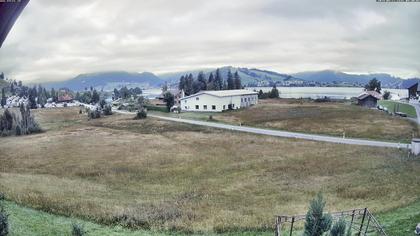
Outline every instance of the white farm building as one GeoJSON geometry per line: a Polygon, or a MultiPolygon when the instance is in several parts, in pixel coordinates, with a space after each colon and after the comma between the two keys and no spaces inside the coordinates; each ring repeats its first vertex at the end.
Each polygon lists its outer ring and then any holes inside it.
{"type": "Polygon", "coordinates": [[[195,94],[181,98],[180,101],[181,110],[184,111],[214,112],[221,112],[225,110],[233,109],[237,109],[247,107],[254,105],[258,103],[258,93],[253,91],[243,89],[241,90],[231,90],[209,91],[201,91],[195,94]]]}

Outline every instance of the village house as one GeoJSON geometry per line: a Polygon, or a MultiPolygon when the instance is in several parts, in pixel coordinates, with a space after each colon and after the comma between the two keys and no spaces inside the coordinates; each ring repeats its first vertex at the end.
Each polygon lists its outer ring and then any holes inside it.
{"type": "Polygon", "coordinates": [[[243,89],[241,90],[231,90],[209,91],[201,91],[197,93],[180,99],[180,105],[182,111],[188,111],[211,112],[221,112],[227,110],[231,110],[243,108],[248,107],[254,105],[258,103],[258,93],[253,91],[243,89]]]}
{"type": "Polygon", "coordinates": [[[408,95],[409,99],[415,99],[419,96],[420,92],[420,88],[419,83],[415,83],[409,87],[408,88],[408,95]]]}
{"type": "Polygon", "coordinates": [[[377,101],[382,99],[382,95],[379,93],[375,91],[364,91],[364,92],[360,94],[357,98],[358,102],[358,105],[372,108],[377,106],[377,101]]]}

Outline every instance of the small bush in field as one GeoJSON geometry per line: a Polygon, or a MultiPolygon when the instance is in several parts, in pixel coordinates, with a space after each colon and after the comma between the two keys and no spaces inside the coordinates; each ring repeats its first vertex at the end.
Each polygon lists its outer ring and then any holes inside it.
{"type": "Polygon", "coordinates": [[[98,109],[94,109],[96,110],[88,110],[88,114],[87,112],[89,119],[96,119],[101,117],[101,111],[98,109]]]}
{"type": "Polygon", "coordinates": [[[107,104],[109,105],[104,105],[103,110],[104,115],[108,115],[106,116],[111,115],[114,113],[112,113],[112,109],[111,105],[107,104]]]}
{"type": "Polygon", "coordinates": [[[143,119],[147,118],[147,110],[144,108],[142,108],[137,111],[135,119],[143,119]]]}
{"type": "Polygon", "coordinates": [[[86,234],[86,231],[85,231],[83,226],[79,224],[75,223],[73,224],[72,225],[72,236],[82,236],[86,234]]]}

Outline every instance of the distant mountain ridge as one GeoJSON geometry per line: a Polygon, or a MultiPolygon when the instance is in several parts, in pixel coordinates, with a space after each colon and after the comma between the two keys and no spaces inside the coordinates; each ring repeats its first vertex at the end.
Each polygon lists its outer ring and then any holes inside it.
{"type": "Polygon", "coordinates": [[[302,72],[291,74],[295,77],[301,78],[306,81],[312,81],[320,83],[341,83],[358,84],[362,86],[367,83],[372,79],[375,78],[381,81],[382,87],[393,88],[400,88],[404,80],[398,77],[395,77],[391,75],[383,73],[365,74],[351,74],[338,71],[328,70],[322,70],[324,71],[302,72]]]}
{"type": "MultiPolygon", "coordinates": [[[[383,88],[405,88],[412,83],[416,83],[417,79],[411,79],[405,80],[385,73],[363,74],[351,74],[338,71],[328,70],[318,71],[302,72],[291,74],[277,72],[263,69],[226,66],[219,68],[222,78],[227,78],[227,74],[229,70],[233,73],[237,72],[242,80],[242,84],[246,86],[271,86],[276,83],[279,86],[356,86],[361,87],[368,83],[373,77],[381,81],[383,88]]],[[[210,73],[215,73],[216,68],[209,68],[200,70],[189,70],[180,72],[168,73],[156,75],[149,72],[137,73],[133,73],[121,71],[113,72],[104,72],[85,74],[79,75],[72,79],[58,82],[44,83],[47,88],[61,88],[65,87],[76,91],[80,91],[92,87],[98,90],[103,90],[108,91],[125,86],[129,87],[152,88],[156,88],[162,86],[165,82],[172,86],[177,86],[181,75],[192,74],[195,78],[201,70],[208,77],[210,73]]]]}
{"type": "Polygon", "coordinates": [[[58,82],[44,83],[44,86],[48,88],[68,88],[75,91],[80,91],[92,87],[98,90],[111,90],[125,86],[130,87],[139,87],[143,88],[158,87],[162,85],[164,81],[152,73],[148,72],[138,73],[132,73],[121,71],[117,72],[103,72],[86,74],[82,74],[72,79],[58,82]]]}

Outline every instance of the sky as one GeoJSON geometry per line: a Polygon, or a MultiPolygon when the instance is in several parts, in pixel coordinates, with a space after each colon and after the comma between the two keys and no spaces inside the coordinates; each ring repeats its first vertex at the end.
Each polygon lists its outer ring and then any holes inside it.
{"type": "Polygon", "coordinates": [[[31,0],[16,23],[0,51],[0,69],[11,79],[33,82],[56,81],[72,78],[79,74],[106,71],[152,72],[157,74],[195,69],[232,66],[265,69],[285,73],[323,70],[327,69],[355,73],[387,73],[404,78],[420,77],[420,3],[385,3],[372,0],[213,0],[87,0],[83,1],[65,0],[31,0]]]}

